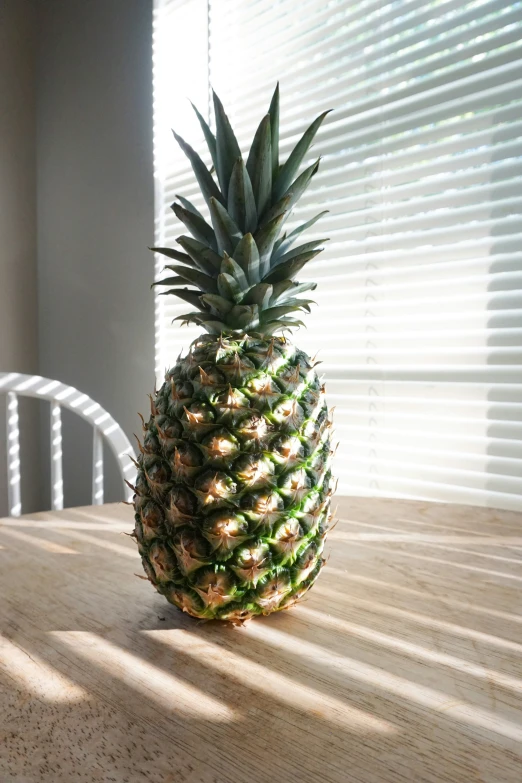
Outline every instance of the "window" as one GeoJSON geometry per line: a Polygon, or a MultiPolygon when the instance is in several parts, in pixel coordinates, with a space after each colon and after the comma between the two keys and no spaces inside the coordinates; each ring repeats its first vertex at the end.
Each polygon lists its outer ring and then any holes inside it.
{"type": "MultiPolygon", "coordinates": [[[[322,360],[330,404],[335,406],[335,427],[340,443],[335,465],[340,493],[416,497],[522,510],[522,70],[522,4],[490,0],[467,2],[451,0],[360,0],[156,0],[154,45],[157,244],[172,246],[181,229],[169,207],[178,192],[202,206],[191,170],[172,138],[169,127],[176,127],[200,152],[205,146],[187,97],[208,117],[210,83],[222,98],[245,153],[278,78],[281,84],[282,155],[318,112],[333,107],[312,148],[322,155],[320,170],[294,216],[300,223],[324,208],[331,212],[310,230],[308,238],[331,237],[326,250],[303,271],[320,284],[314,296],[318,304],[293,340],[322,360]]],[[[200,330],[170,324],[184,305],[157,297],[157,356],[160,375],[200,330]]]]}

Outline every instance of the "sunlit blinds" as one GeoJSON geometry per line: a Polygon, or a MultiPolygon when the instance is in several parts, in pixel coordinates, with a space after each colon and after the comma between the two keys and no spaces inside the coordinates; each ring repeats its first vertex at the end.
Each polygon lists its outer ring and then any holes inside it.
{"type": "MultiPolygon", "coordinates": [[[[341,493],[404,496],[522,509],[522,4],[488,0],[482,2],[402,0],[394,2],[331,0],[237,0],[173,0],[157,4],[155,27],[157,242],[171,244],[181,228],[168,208],[178,191],[202,206],[191,172],[170,137],[169,127],[176,127],[201,149],[203,143],[186,98],[191,97],[208,115],[208,83],[212,84],[226,105],[244,150],[268,104],[276,79],[281,80],[283,155],[316,113],[332,107],[314,147],[322,156],[321,168],[294,218],[300,222],[328,207],[330,213],[310,231],[309,238],[332,237],[325,252],[306,267],[306,277],[318,280],[317,307],[295,340],[322,360],[340,443],[336,463],[341,493]]],[[[181,310],[174,300],[158,305],[158,370],[171,363],[197,332],[169,323],[181,310]]]]}

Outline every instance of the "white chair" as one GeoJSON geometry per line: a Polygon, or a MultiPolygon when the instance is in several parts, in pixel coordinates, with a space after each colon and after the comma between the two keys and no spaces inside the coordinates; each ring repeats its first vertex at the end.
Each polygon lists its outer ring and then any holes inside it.
{"type": "Polygon", "coordinates": [[[18,395],[50,401],[51,453],[51,501],[53,510],[63,510],[62,447],[61,407],[69,409],[93,425],[92,504],[101,505],[104,497],[103,474],[103,437],[116,457],[120,469],[126,500],[132,499],[132,492],[124,480],[134,483],[136,469],[131,459],[137,458],[134,449],[118,423],[99,405],[73,387],[38,376],[10,373],[0,373],[0,394],[7,394],[7,457],[9,514],[14,517],[21,515],[19,423],[18,408],[18,395]]]}

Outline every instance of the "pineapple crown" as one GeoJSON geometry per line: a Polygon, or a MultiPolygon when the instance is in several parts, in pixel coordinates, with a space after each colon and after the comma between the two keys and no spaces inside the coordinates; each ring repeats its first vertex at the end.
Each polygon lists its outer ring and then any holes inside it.
{"type": "Polygon", "coordinates": [[[176,240],[184,252],[173,248],[155,247],[150,249],[178,262],[164,268],[175,274],[153,284],[170,288],[162,295],[176,295],[196,309],[174,320],[197,323],[212,334],[254,332],[265,335],[303,325],[295,316],[298,311],[310,311],[311,300],[297,295],[316,289],[316,282],[297,283],[294,279],[305,264],[321,252],[324,238],[293,247],[300,234],[315,223],[326,210],[287,234],[281,232],[296,203],[319,168],[319,159],[298,175],[299,168],[327,112],[323,113],[311,124],[283,164],[279,163],[279,85],[277,85],[268,111],[259,124],[245,165],[236,137],[219,98],[213,93],[216,127],[215,136],[198,110],[194,108],[208,145],[213,164],[211,172],[189,143],[174,132],[175,139],[189,160],[210,213],[211,225],[191,202],[178,195],[172,210],[193,236],[182,235],[176,240]]]}

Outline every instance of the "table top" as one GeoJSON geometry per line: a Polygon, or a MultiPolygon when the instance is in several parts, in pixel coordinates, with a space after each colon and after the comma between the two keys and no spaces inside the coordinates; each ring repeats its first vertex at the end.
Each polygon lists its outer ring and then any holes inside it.
{"type": "Polygon", "coordinates": [[[80,508],[0,520],[0,780],[4,783],[106,782],[199,783],[407,783],[520,783],[522,772],[522,515],[484,509],[400,500],[348,498],[340,500],[339,521],[327,540],[328,565],[305,601],[293,610],[254,620],[242,628],[196,621],[170,606],[148,583],[134,576],[142,572],[134,542],[120,533],[131,530],[132,510],[122,505],[80,508]]]}

